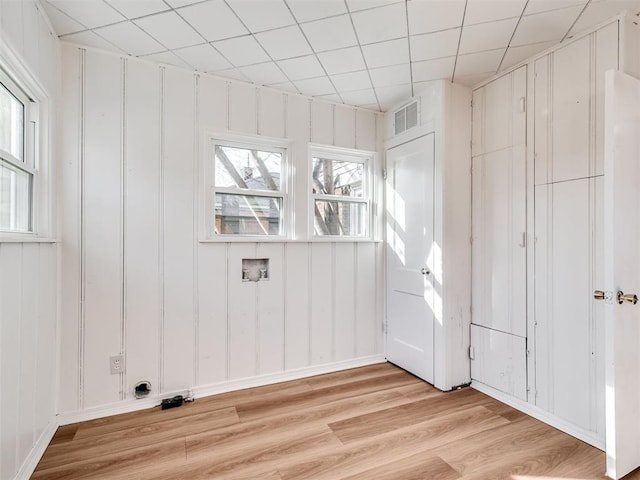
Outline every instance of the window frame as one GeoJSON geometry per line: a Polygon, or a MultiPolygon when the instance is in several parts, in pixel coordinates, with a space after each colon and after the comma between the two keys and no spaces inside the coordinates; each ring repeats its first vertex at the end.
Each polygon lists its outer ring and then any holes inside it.
{"type": "Polygon", "coordinates": [[[38,104],[26,90],[0,65],[0,84],[23,106],[22,143],[22,161],[7,151],[0,149],[0,158],[10,166],[29,175],[29,200],[28,230],[22,230],[0,229],[0,241],[6,240],[33,237],[37,235],[41,229],[38,221],[39,213],[38,205],[40,178],[39,180],[39,162],[37,157],[39,138],[39,125],[38,104]]]}
{"type": "Polygon", "coordinates": [[[281,242],[289,239],[292,228],[292,214],[290,189],[291,183],[291,144],[287,140],[245,135],[207,133],[205,137],[206,152],[204,170],[204,215],[200,237],[200,242],[281,242]],[[216,146],[220,146],[278,153],[281,154],[280,190],[243,189],[238,187],[215,187],[215,166],[216,146]],[[282,211],[280,215],[280,231],[278,235],[242,234],[225,234],[215,233],[215,194],[226,194],[281,199],[282,211]]]}
{"type": "Polygon", "coordinates": [[[374,184],[373,173],[375,157],[375,152],[314,144],[310,144],[308,162],[309,168],[308,181],[309,203],[308,214],[309,218],[308,227],[308,237],[314,241],[346,241],[350,242],[359,241],[369,241],[373,239],[374,200],[374,184]],[[313,177],[313,158],[363,164],[363,193],[362,197],[354,197],[313,193],[314,182],[313,177]],[[364,235],[351,235],[317,234],[315,230],[315,205],[317,200],[322,200],[361,204],[365,206],[364,235]]]}

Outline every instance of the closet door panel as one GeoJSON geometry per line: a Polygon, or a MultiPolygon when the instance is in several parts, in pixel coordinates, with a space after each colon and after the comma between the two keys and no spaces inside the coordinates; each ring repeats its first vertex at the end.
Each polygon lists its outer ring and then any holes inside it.
{"type": "Polygon", "coordinates": [[[510,146],[511,100],[510,75],[506,75],[488,84],[484,88],[485,92],[484,97],[484,153],[492,152],[510,146]]]}
{"type": "Polygon", "coordinates": [[[511,103],[509,115],[509,125],[511,138],[508,146],[524,146],[526,143],[526,133],[527,85],[527,66],[523,66],[510,74],[511,80],[511,103]]]}
{"type": "Polygon", "coordinates": [[[553,81],[552,86],[552,114],[553,136],[552,140],[553,162],[552,182],[588,177],[589,173],[590,144],[591,140],[590,115],[590,71],[591,67],[590,46],[590,37],[585,37],[558,50],[552,54],[553,81]]]}
{"type": "Polygon", "coordinates": [[[502,150],[475,158],[473,162],[473,186],[474,190],[473,211],[473,242],[472,263],[474,292],[473,297],[473,323],[524,337],[526,336],[526,250],[524,240],[526,227],[525,180],[525,149],[521,147],[502,150]]]}

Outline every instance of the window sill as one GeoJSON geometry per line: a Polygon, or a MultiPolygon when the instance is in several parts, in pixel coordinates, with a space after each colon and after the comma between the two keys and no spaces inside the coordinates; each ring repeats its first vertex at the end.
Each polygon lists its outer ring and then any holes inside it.
{"type": "Polygon", "coordinates": [[[275,238],[261,237],[225,237],[223,238],[210,238],[198,239],[199,243],[376,243],[383,243],[383,240],[379,240],[367,238],[363,238],[351,237],[347,238],[335,237],[321,238],[299,239],[291,239],[280,237],[275,238]]]}
{"type": "Polygon", "coordinates": [[[0,243],[58,243],[58,239],[54,238],[44,237],[39,237],[35,235],[29,234],[20,234],[0,233],[0,243]]]}

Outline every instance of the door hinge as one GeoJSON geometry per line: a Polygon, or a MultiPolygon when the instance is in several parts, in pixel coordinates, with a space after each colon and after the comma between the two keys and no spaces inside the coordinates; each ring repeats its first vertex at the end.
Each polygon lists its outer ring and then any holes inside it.
{"type": "Polygon", "coordinates": [[[387,178],[387,169],[385,168],[383,168],[382,173],[383,179],[386,180],[387,178]]]}
{"type": "Polygon", "coordinates": [[[470,346],[469,349],[469,358],[472,360],[476,359],[475,358],[475,350],[473,346],[470,346]]]}

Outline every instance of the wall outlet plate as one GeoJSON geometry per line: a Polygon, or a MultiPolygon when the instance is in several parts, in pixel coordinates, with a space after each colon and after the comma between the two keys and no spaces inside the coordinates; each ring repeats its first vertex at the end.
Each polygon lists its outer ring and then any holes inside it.
{"type": "Polygon", "coordinates": [[[123,355],[110,356],[110,371],[111,375],[124,373],[125,366],[124,359],[123,355]]]}

